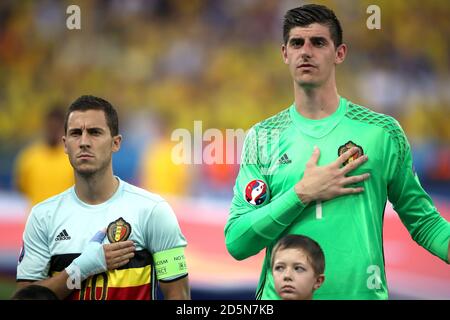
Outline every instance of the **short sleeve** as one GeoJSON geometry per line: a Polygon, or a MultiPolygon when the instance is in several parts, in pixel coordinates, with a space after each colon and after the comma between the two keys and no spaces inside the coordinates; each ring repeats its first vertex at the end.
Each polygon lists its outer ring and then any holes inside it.
{"type": "Polygon", "coordinates": [[[145,228],[144,232],[145,236],[146,247],[150,252],[154,253],[178,247],[183,247],[187,245],[187,241],[181,231],[175,214],[170,206],[165,200],[155,205],[150,215],[146,216],[145,228]]]}
{"type": "Polygon", "coordinates": [[[17,268],[17,281],[24,281],[29,280],[34,281],[46,279],[48,276],[48,272],[50,264],[50,260],[51,256],[48,244],[47,227],[44,215],[41,215],[33,209],[27,221],[23,237],[23,245],[17,268]]]}

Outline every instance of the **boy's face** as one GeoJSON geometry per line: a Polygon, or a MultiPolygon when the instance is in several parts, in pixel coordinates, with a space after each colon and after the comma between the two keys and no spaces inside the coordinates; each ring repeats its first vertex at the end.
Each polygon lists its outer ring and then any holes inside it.
{"type": "Polygon", "coordinates": [[[320,287],[324,280],[324,275],[316,275],[310,262],[306,254],[303,250],[294,248],[290,248],[286,249],[281,249],[276,251],[272,270],[276,291],[281,298],[285,300],[312,300],[313,292],[320,287]]]}

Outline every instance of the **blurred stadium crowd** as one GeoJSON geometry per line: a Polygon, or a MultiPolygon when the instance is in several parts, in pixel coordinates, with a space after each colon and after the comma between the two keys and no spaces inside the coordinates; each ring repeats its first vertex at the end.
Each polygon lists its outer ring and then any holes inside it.
{"type": "MultiPolygon", "coordinates": [[[[121,151],[114,156],[114,171],[124,180],[164,195],[187,196],[189,205],[179,204],[175,208],[190,241],[190,256],[194,281],[204,280],[204,268],[210,271],[208,277],[221,275],[229,282],[231,270],[235,275],[257,276],[254,268],[260,264],[232,261],[224,247],[223,228],[239,164],[174,165],[170,156],[176,142],[170,140],[173,130],[181,127],[193,132],[194,121],[202,120],[202,129],[248,129],[255,123],[288,107],[293,101],[291,77],[281,58],[282,21],[285,11],[306,2],[289,0],[92,0],[74,1],[44,0],[1,0],[0,5],[0,205],[0,215],[6,211],[0,226],[4,253],[0,253],[0,269],[9,269],[8,287],[0,284],[0,297],[9,297],[14,287],[13,277],[23,224],[7,224],[9,217],[17,213],[24,217],[23,198],[18,196],[14,177],[19,153],[44,135],[45,115],[55,106],[66,109],[70,103],[83,94],[91,94],[105,98],[118,109],[124,139],[121,151]],[[81,30],[67,30],[67,6],[77,4],[81,10],[81,30]],[[197,225],[191,222],[197,213],[197,225]],[[209,201],[207,207],[199,198],[209,201]]],[[[339,93],[354,102],[393,116],[401,123],[412,145],[415,167],[426,190],[448,201],[450,186],[450,4],[447,0],[421,1],[323,0],[316,2],[333,8],[344,27],[344,41],[350,46],[347,60],[336,70],[339,93]],[[369,30],[366,25],[368,5],[377,4],[381,10],[381,30],[369,30]]],[[[444,267],[437,264],[425,270],[420,269],[418,254],[413,260],[404,259],[400,268],[397,264],[403,252],[413,252],[400,246],[397,237],[403,229],[399,223],[387,237],[394,245],[387,245],[388,265],[392,263],[394,289],[410,290],[410,278],[400,278],[413,266],[427,276],[432,268],[445,291],[444,267]]],[[[227,152],[241,151],[226,144],[227,152]]],[[[448,212],[442,200],[439,207],[448,212]]],[[[429,285],[431,293],[437,285],[429,285]]],[[[211,298],[211,290],[204,295],[211,298]]],[[[424,283],[416,280],[422,289],[424,283]]]]}
{"type": "MultiPolygon", "coordinates": [[[[230,196],[238,165],[214,165],[174,166],[170,160],[171,147],[170,134],[176,128],[192,129],[194,120],[203,120],[203,128],[245,128],[291,105],[293,99],[291,79],[280,55],[282,17],[286,10],[304,2],[299,1],[257,0],[202,0],[59,1],[55,0],[25,1],[4,0],[0,5],[0,190],[13,190],[14,159],[22,147],[33,141],[40,130],[45,112],[56,103],[65,108],[81,94],[93,94],[110,100],[120,111],[122,133],[125,139],[122,151],[115,156],[115,171],[122,178],[157,192],[192,195],[230,196]],[[66,9],[72,3],[81,7],[81,30],[67,30],[66,25],[66,9]]],[[[345,63],[338,68],[338,87],[341,94],[355,102],[396,117],[404,128],[413,146],[416,169],[424,182],[443,182],[447,187],[450,180],[450,47],[450,7],[447,0],[421,1],[331,1],[317,1],[333,8],[342,22],[345,42],[349,43],[349,54],[345,63]],[[366,26],[366,7],[376,3],[381,9],[381,30],[369,30],[366,26]]]]}

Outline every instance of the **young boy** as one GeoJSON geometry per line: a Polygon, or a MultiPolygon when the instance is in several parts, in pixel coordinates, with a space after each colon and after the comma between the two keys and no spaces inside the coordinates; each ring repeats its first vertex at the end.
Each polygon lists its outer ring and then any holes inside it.
{"type": "Polygon", "coordinates": [[[19,290],[12,296],[11,300],[59,300],[56,294],[49,288],[44,286],[31,284],[19,290]]]}
{"type": "Polygon", "coordinates": [[[323,251],[317,242],[306,236],[290,234],[280,239],[273,249],[271,262],[274,281],[276,291],[283,300],[312,300],[314,291],[318,289],[324,281],[325,260],[323,251]]]}

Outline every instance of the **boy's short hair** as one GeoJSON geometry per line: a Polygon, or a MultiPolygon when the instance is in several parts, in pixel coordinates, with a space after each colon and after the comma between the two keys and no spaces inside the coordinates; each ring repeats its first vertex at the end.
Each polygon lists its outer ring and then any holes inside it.
{"type": "Polygon", "coordinates": [[[283,237],[278,241],[272,251],[271,262],[271,267],[273,267],[274,263],[275,256],[278,251],[286,249],[301,249],[306,253],[316,275],[323,274],[325,269],[325,257],[323,251],[318,243],[312,239],[303,235],[299,235],[291,234],[283,237]]]}
{"type": "Polygon", "coordinates": [[[19,290],[12,296],[11,300],[59,300],[56,294],[50,289],[44,286],[31,284],[19,290]]]}

